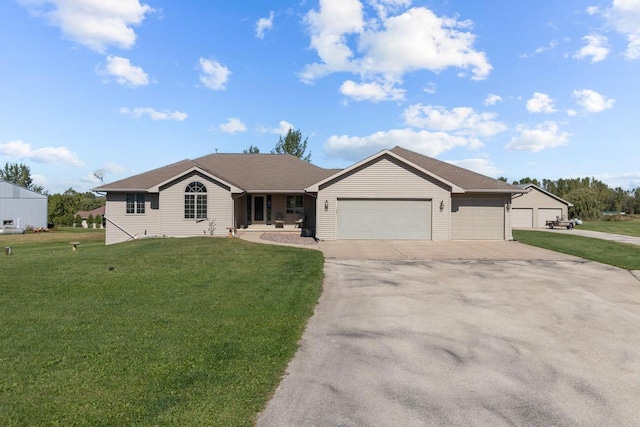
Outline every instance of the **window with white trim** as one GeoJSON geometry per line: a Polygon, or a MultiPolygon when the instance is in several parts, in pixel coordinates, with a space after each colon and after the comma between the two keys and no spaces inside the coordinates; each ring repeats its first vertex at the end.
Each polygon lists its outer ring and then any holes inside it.
{"type": "Polygon", "coordinates": [[[304,214],[304,195],[286,195],[286,213],[293,214],[304,214]]]}
{"type": "Polygon", "coordinates": [[[207,219],[207,190],[205,185],[199,182],[192,182],[185,187],[184,219],[207,219]]]}
{"type": "Polygon", "coordinates": [[[145,214],[145,193],[126,193],[126,214],[145,214]]]}

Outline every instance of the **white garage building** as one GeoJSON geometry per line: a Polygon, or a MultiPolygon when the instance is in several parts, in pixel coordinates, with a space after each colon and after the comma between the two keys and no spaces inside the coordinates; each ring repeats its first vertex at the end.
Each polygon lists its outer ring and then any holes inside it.
{"type": "Polygon", "coordinates": [[[32,227],[47,227],[48,202],[48,197],[44,195],[6,181],[0,181],[0,227],[19,227],[23,228],[32,227]]]}
{"type": "Polygon", "coordinates": [[[569,202],[544,190],[533,184],[526,184],[518,186],[529,192],[524,194],[515,196],[512,201],[512,210],[511,215],[513,228],[540,228],[545,226],[547,220],[555,220],[559,217],[568,219],[568,207],[574,206],[569,202]]]}

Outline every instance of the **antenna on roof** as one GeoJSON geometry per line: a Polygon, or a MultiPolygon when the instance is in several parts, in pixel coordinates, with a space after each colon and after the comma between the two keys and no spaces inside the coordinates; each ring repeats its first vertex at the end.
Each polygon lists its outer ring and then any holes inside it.
{"type": "Polygon", "coordinates": [[[93,175],[97,178],[103,183],[103,179],[105,175],[106,172],[105,171],[100,169],[94,172],[93,175]]]}

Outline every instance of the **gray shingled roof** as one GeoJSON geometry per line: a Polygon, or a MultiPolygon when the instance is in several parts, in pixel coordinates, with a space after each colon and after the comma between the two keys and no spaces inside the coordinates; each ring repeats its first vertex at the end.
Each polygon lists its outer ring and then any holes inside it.
{"type": "Polygon", "coordinates": [[[448,163],[396,146],[389,151],[426,170],[462,188],[467,191],[509,191],[522,192],[519,188],[499,180],[494,179],[448,163]]]}
{"type": "MultiPolygon", "coordinates": [[[[248,192],[263,191],[301,191],[339,172],[339,169],[324,169],[291,155],[271,154],[221,154],[215,153],[193,160],[185,160],[121,180],[98,187],[95,191],[138,191],[147,190],[184,173],[194,167],[199,167],[212,175],[248,192]]],[[[389,151],[467,191],[509,191],[522,192],[519,188],[506,183],[424,155],[397,146],[389,151]]]]}
{"type": "Polygon", "coordinates": [[[198,167],[219,178],[246,191],[301,191],[305,188],[335,173],[336,170],[321,168],[291,155],[271,154],[219,154],[215,153],[193,160],[186,160],[98,187],[95,191],[134,190],[146,190],[181,174],[194,167],[198,167]]]}
{"type": "Polygon", "coordinates": [[[146,190],[179,175],[196,166],[191,160],[184,160],[179,162],[136,175],[111,183],[103,185],[94,189],[96,191],[132,190],[146,190]]]}

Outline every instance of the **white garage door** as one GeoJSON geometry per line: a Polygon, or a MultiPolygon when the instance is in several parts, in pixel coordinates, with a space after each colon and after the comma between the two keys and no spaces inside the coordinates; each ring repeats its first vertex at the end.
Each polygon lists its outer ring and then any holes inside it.
{"type": "Polygon", "coordinates": [[[431,240],[431,200],[401,200],[379,199],[339,199],[337,206],[337,239],[400,239],[431,240]]]}
{"type": "Polygon", "coordinates": [[[511,222],[513,228],[533,228],[533,208],[512,208],[511,213],[511,222]]]}
{"type": "Polygon", "coordinates": [[[504,199],[482,198],[460,198],[452,200],[451,227],[452,240],[504,240],[505,233],[504,206],[504,199]]]}
{"type": "Polygon", "coordinates": [[[557,218],[562,216],[562,209],[558,208],[538,208],[538,227],[546,227],[546,220],[556,220],[557,218]]]}

